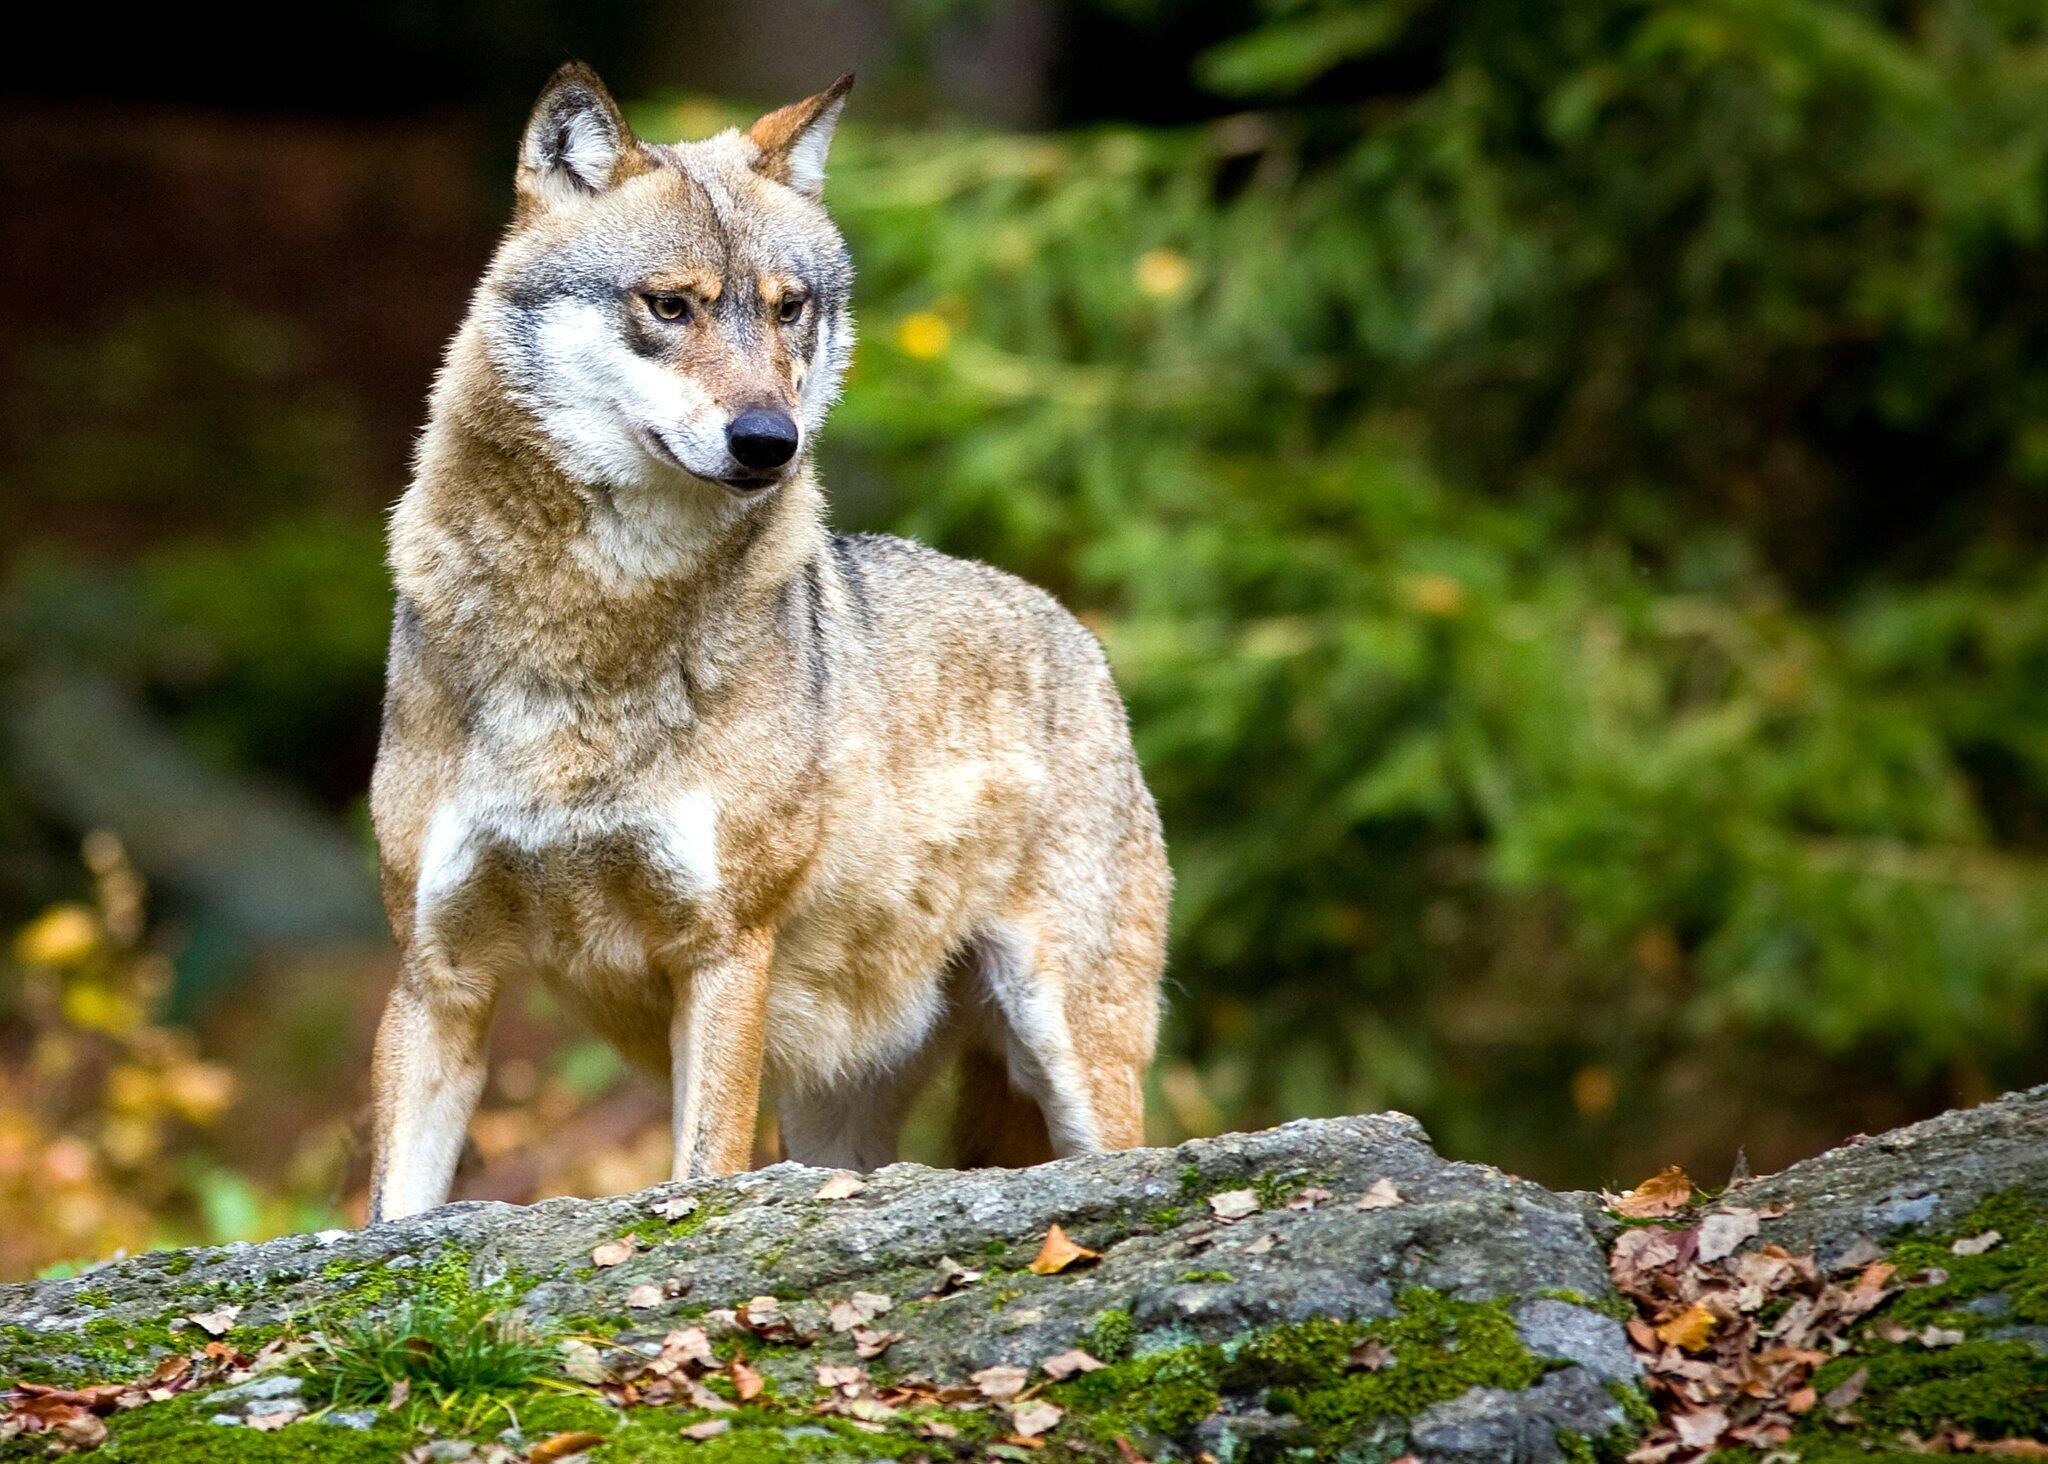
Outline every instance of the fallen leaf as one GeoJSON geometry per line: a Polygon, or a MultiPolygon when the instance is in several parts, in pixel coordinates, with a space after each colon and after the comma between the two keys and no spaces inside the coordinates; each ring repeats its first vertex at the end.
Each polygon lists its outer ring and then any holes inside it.
{"type": "Polygon", "coordinates": [[[862,1291],[855,1293],[849,1298],[832,1302],[828,1310],[828,1321],[832,1331],[845,1332],[864,1325],[893,1308],[893,1300],[885,1294],[862,1291]]]}
{"type": "Polygon", "coordinates": [[[1699,1224],[1697,1257],[1698,1262],[1708,1263],[1722,1259],[1734,1253],[1744,1242],[1757,1236],[1759,1229],[1759,1213],[1752,1209],[1732,1208],[1710,1214],[1699,1224]]]}
{"type": "Polygon", "coordinates": [[[1220,1192],[1209,1197],[1208,1203],[1215,1216],[1226,1222],[1234,1222],[1257,1212],[1261,1208],[1255,1190],[1247,1188],[1220,1192]]]}
{"type": "Polygon", "coordinates": [[[706,1441],[717,1437],[728,1431],[732,1425],[731,1420],[721,1418],[706,1420],[684,1426],[680,1431],[681,1436],[696,1441],[706,1441]]]}
{"type": "Polygon", "coordinates": [[[1243,1254],[1256,1255],[1268,1253],[1279,1244],[1279,1236],[1275,1233],[1268,1232],[1240,1248],[1243,1254]]]}
{"type": "Polygon", "coordinates": [[[816,1377],[819,1386],[851,1395],[865,1388],[868,1382],[868,1375],[865,1369],[853,1365],[841,1364],[820,1364],[816,1369],[816,1377]]]}
{"type": "Polygon", "coordinates": [[[1065,1409],[1042,1399],[1033,1399],[1014,1404],[1010,1411],[1011,1424],[1016,1433],[1026,1438],[1035,1438],[1054,1428],[1064,1416],[1065,1409]]]}
{"type": "Polygon", "coordinates": [[[681,1375],[673,1380],[675,1389],[688,1405],[706,1411],[722,1412],[732,1410],[735,1406],[732,1402],[709,1388],[696,1378],[681,1375]]]}
{"type": "Polygon", "coordinates": [[[1728,1421],[1725,1412],[1717,1408],[1708,1408],[1693,1412],[1676,1414],[1670,1421],[1681,1442],[1689,1448],[1705,1450],[1713,1447],[1727,1429],[1728,1421]]]}
{"type": "Polygon", "coordinates": [[[593,1266],[600,1269],[614,1267],[629,1259],[635,1252],[638,1246],[638,1234],[630,1234],[596,1246],[589,1255],[593,1266]]]}
{"type": "Polygon", "coordinates": [[[999,1401],[1013,1398],[1024,1389],[1028,1378],[1027,1369],[1012,1365],[995,1365],[970,1373],[970,1380],[983,1397],[999,1401]]]}
{"type": "Polygon", "coordinates": [[[1365,1339],[1351,1348],[1347,1361],[1347,1370],[1376,1372],[1390,1365],[1395,1360],[1392,1351],[1376,1339],[1365,1339]]]}
{"type": "Polygon", "coordinates": [[[562,1364],[565,1375],[574,1380],[596,1385],[609,1379],[595,1346],[579,1339],[565,1339],[557,1345],[562,1357],[562,1364]]]}
{"type": "Polygon", "coordinates": [[[655,1202],[650,1208],[653,1214],[660,1218],[671,1221],[676,1221],[695,1213],[699,1206],[698,1200],[689,1196],[679,1196],[655,1202]]]}
{"type": "Polygon", "coordinates": [[[1858,1367],[1853,1373],[1822,1397],[1821,1402],[1831,1413],[1839,1414],[1848,1409],[1861,1398],[1869,1382],[1869,1371],[1867,1367],[1858,1367]]]}
{"type": "Polygon", "coordinates": [[[1689,1352],[1699,1352],[1705,1348],[1719,1323],[1719,1318],[1703,1303],[1696,1302],[1683,1313],[1655,1328],[1655,1335],[1662,1342],[1689,1352]]]}
{"type": "Polygon", "coordinates": [[[253,1413],[245,1419],[245,1425],[258,1431],[266,1432],[279,1430],[305,1416],[306,1410],[303,1405],[293,1402],[290,1406],[278,1407],[259,1414],[253,1413]]]}
{"type": "Polygon", "coordinates": [[[1961,1256],[1974,1256],[1984,1254],[1999,1244],[2003,1238],[1999,1231],[1992,1229],[1975,1236],[1956,1240],[1950,1247],[1952,1253],[1961,1256]]]}
{"type": "Polygon", "coordinates": [[[1859,1270],[1876,1260],[1882,1259],[1883,1252],[1873,1238],[1866,1234],[1859,1234],[1846,1245],[1830,1264],[1830,1271],[1837,1273],[1859,1270]]]}
{"type": "Polygon", "coordinates": [[[1059,1223],[1054,1222],[1049,1227],[1038,1255],[1028,1265],[1027,1270],[1039,1275],[1051,1275],[1060,1273],[1077,1263],[1100,1258],[1100,1253],[1082,1246],[1072,1240],[1059,1223]]]}
{"type": "Polygon", "coordinates": [[[761,1393],[765,1384],[762,1374],[743,1359],[735,1358],[730,1364],[727,1371],[733,1383],[737,1398],[742,1403],[750,1401],[761,1393]]]}
{"type": "Polygon", "coordinates": [[[1332,1192],[1324,1188],[1311,1186],[1300,1191],[1288,1200],[1285,1207],[1289,1210],[1303,1210],[1312,1209],[1335,1198],[1332,1192]]]}
{"type": "Polygon", "coordinates": [[[648,1309],[660,1306],[665,1299],[664,1288],[658,1283],[641,1283],[631,1288],[626,1295],[624,1305],[630,1309],[648,1309]]]}
{"type": "Polygon", "coordinates": [[[1101,1369],[1105,1365],[1087,1351],[1076,1348],[1044,1358],[1039,1365],[1046,1375],[1056,1381],[1062,1381],[1075,1375],[1101,1369]]]}
{"type": "Polygon", "coordinates": [[[243,1308],[236,1304],[225,1304],[211,1311],[189,1315],[182,1320],[198,1327],[212,1337],[218,1338],[232,1329],[243,1308]]]}
{"type": "Polygon", "coordinates": [[[1151,1464],[1150,1460],[1140,1453],[1122,1434],[1114,1436],[1113,1441],[1125,1464],[1151,1464]]]}
{"type": "Polygon", "coordinates": [[[402,1377],[393,1383],[386,1405],[387,1411],[395,1412],[403,1408],[409,1397],[412,1389],[410,1379],[402,1377]]]}
{"type": "Polygon", "coordinates": [[[950,1256],[941,1256],[937,1264],[937,1278],[930,1295],[934,1297],[947,1295],[982,1279],[983,1273],[962,1266],[950,1256]]]}
{"type": "Polygon", "coordinates": [[[904,1334],[898,1331],[887,1331],[863,1326],[854,1328],[850,1334],[855,1344],[856,1354],[863,1359],[872,1359],[881,1355],[897,1342],[902,1340],[904,1334]]]}
{"type": "Polygon", "coordinates": [[[867,1182],[851,1172],[837,1172],[820,1187],[812,1198],[819,1200],[839,1200],[849,1198],[867,1189],[867,1182]]]}
{"type": "Polygon", "coordinates": [[[1657,1218],[1671,1215],[1686,1207],[1695,1189],[1689,1178],[1679,1166],[1673,1165],[1639,1184],[1622,1196],[1605,1195],[1609,1210],[1626,1218],[1657,1218]]]}
{"type": "Polygon", "coordinates": [[[1357,1209],[1369,1211],[1398,1207],[1406,1201],[1389,1178],[1381,1178],[1373,1183],[1364,1193],[1356,1204],[1357,1209]]]}

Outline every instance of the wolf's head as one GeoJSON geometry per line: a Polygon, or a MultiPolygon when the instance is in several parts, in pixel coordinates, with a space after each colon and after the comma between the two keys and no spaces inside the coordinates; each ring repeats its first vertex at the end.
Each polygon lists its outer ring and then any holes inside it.
{"type": "Polygon", "coordinates": [[[533,421],[560,467],[582,481],[622,488],[704,480],[743,498],[770,490],[800,466],[838,390],[852,347],[848,250],[820,203],[825,151],[853,78],[844,75],[825,91],[760,118],[750,129],[674,145],[645,143],[633,135],[605,87],[589,69],[572,63],[552,77],[521,139],[516,217],[483,282],[472,319],[506,388],[533,421]]]}

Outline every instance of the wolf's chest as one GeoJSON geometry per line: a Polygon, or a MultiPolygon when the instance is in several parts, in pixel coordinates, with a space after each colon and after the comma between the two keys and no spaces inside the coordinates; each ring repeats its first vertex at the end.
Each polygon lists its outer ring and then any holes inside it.
{"type": "Polygon", "coordinates": [[[660,942],[677,940],[719,888],[719,810],[713,793],[690,775],[681,753],[687,709],[676,688],[655,685],[623,716],[599,716],[564,701],[528,692],[495,696],[479,706],[453,788],[433,812],[423,846],[415,901],[419,928],[457,960],[490,945],[561,969],[588,964],[644,966],[660,942]]]}

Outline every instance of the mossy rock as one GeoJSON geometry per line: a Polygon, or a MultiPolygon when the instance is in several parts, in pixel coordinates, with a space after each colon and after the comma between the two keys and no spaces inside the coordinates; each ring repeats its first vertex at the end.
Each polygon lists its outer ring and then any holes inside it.
{"type": "MultiPolygon", "coordinates": [[[[1046,1390],[1068,1412],[1034,1458],[1103,1457],[1121,1435],[1158,1458],[1486,1460],[1618,1458],[1642,1429],[1644,1404],[1603,1260],[1609,1227],[1594,1202],[1438,1156],[1412,1119],[1383,1115],[1302,1123],[1155,1151],[1089,1156],[1019,1172],[887,1168],[848,1200],[816,1199],[824,1174],[792,1165],[606,1200],[455,1205],[389,1226],[134,1258],[68,1280],[0,1287],[0,1373],[79,1383],[138,1377],[163,1353],[202,1341],[181,1318],[237,1305],[232,1341],[244,1346],[443,1302],[515,1310],[541,1332],[641,1341],[764,1293],[780,1296],[814,1346],[720,1334],[717,1347],[750,1356],[769,1386],[713,1441],[684,1440],[678,1410],[619,1411],[550,1383],[470,1402],[459,1419],[405,1410],[361,1431],[305,1420],[273,1433],[211,1423],[204,1395],[117,1416],[107,1456],[205,1460],[395,1457],[431,1431],[480,1439],[570,1418],[608,1440],[592,1458],[790,1459],[1004,1455],[993,1412],[958,1414],[959,1438],[925,1437],[910,1414],[873,1432],[813,1412],[818,1364],[855,1361],[851,1340],[826,1325],[829,1302],[861,1289],[895,1298],[885,1323],[905,1338],[871,1366],[878,1376],[958,1382],[989,1364],[1030,1365],[1079,1344],[1109,1365],[1046,1390]],[[1053,1222],[1103,1258],[1050,1277],[1024,1267],[1053,1222]],[[1231,1225],[1213,1215],[1209,1195],[1250,1188],[1266,1207],[1231,1225]],[[594,1268],[590,1250],[629,1232],[643,1247],[622,1265],[594,1268]],[[942,1257],[988,1273],[977,1284],[934,1295],[942,1257]],[[674,1278],[676,1296],[653,1309],[626,1305],[633,1287],[674,1278]],[[1361,1211],[1356,1199],[1381,1179],[1396,1185],[1401,1205],[1361,1211]],[[662,1221],[652,1204],[686,1192],[698,1206],[684,1221],[662,1221]],[[1360,1367],[1351,1353],[1368,1341],[1386,1350],[1386,1366],[1360,1367]],[[1334,1198],[1293,1210],[1286,1203],[1311,1185],[1334,1198]]],[[[1802,1233],[1818,1248],[1845,1245],[1876,1214],[1925,1213],[1883,1237],[1897,1250],[1968,1218],[1996,1194],[2017,1205],[2048,1191],[2048,1094],[2035,1092],[1840,1151],[1745,1192],[1793,1205],[1765,1241],[1802,1233]]],[[[2048,1292],[2014,1254],[1955,1272],[1979,1290],[1948,1304],[2005,1307],[1956,1350],[2024,1399],[2039,1358],[2031,1328],[2048,1292]]],[[[1943,1410],[1941,1379],[1900,1374],[1884,1390],[1900,1409],[1943,1410]]]]}

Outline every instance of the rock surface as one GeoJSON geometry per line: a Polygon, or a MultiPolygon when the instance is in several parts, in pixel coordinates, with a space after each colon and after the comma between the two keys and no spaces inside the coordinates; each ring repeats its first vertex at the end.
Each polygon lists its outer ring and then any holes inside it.
{"type": "MultiPolygon", "coordinates": [[[[1139,1372],[1148,1358],[1206,1359],[1217,1403],[1180,1433],[1137,1419],[1157,1457],[1321,1457],[1336,1423],[1231,1364],[1252,1339],[1317,1339],[1327,1321],[1394,1326],[1437,1305],[1466,1318],[1501,1317],[1501,1362],[1483,1363],[1478,1341],[1454,1335],[1439,1350],[1454,1379],[1481,1379],[1446,1392],[1420,1376],[1409,1414],[1356,1421],[1356,1457],[1455,1461],[1587,1458],[1594,1441],[1618,1450],[1642,1401],[1605,1255],[1617,1226],[1594,1197],[1554,1193],[1487,1167],[1442,1159],[1413,1119],[1386,1115],[1314,1121],[1154,1150],[1084,1157],[1018,1172],[889,1167],[843,1198],[818,1198],[830,1173],[786,1164],[727,1180],[668,1185],[634,1196],[522,1206],[470,1202],[379,1227],[143,1256],[65,1280],[0,1287],[0,1374],[68,1383],[141,1377],[166,1352],[191,1350],[220,1329],[237,1345],[395,1314],[410,1304],[486,1291],[519,1308],[541,1332],[656,1339],[676,1327],[705,1324],[715,1340],[736,1336],[726,1310],[773,1295],[806,1344],[758,1347],[757,1363],[782,1393],[814,1388],[817,1365],[855,1362],[853,1335],[833,1330],[830,1303],[867,1291],[894,1304],[872,1324],[903,1334],[873,1370],[954,1385],[991,1364],[1027,1367],[1078,1345],[1139,1372]],[[1047,1276],[1027,1269],[1054,1223],[1102,1258],[1047,1276]],[[591,1252],[627,1234],[640,1243],[623,1262],[597,1267],[591,1252]]],[[[1909,1229],[1949,1226],[1994,1194],[2048,1195],[2048,1087],[1846,1146],[1743,1188],[1744,1205],[1788,1207],[1756,1241],[1827,1253],[1909,1229]]],[[[243,1414],[284,1384],[243,1384],[221,1411],[243,1414]]]]}

